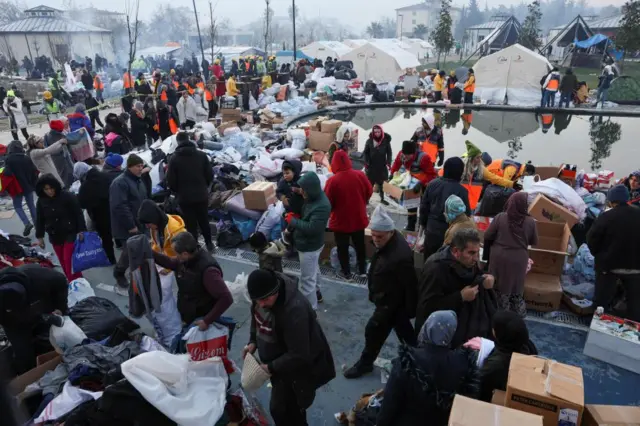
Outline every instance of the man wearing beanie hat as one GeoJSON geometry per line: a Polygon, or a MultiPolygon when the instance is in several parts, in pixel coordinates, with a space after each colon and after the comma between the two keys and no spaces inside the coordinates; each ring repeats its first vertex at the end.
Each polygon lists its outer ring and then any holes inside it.
{"type": "Polygon", "coordinates": [[[640,225],[640,208],[629,205],[629,190],[623,185],[616,185],[610,189],[607,195],[607,200],[612,208],[600,214],[593,224],[587,235],[587,242],[590,252],[594,256],[596,277],[594,301],[596,306],[602,306],[606,312],[612,312],[617,289],[618,280],[622,283],[626,294],[627,313],[616,313],[634,321],[640,321],[640,225]]]}
{"type": "Polygon", "coordinates": [[[394,329],[399,340],[407,345],[415,346],[416,340],[414,329],[410,321],[415,315],[417,295],[417,280],[412,251],[402,234],[395,229],[395,224],[380,204],[372,213],[370,225],[372,240],[377,249],[372,258],[368,273],[369,300],[375,305],[375,309],[365,328],[365,346],[359,360],[343,373],[346,379],[354,379],[373,371],[373,364],[390,333],[394,329]]]}
{"type": "Polygon", "coordinates": [[[329,344],[317,319],[316,314],[309,302],[299,290],[296,278],[272,270],[256,269],[248,276],[247,286],[249,295],[252,300],[250,338],[243,351],[242,357],[257,350],[262,368],[271,376],[271,389],[270,412],[276,426],[299,425],[307,425],[306,411],[313,403],[317,389],[335,378],[335,368],[329,344]]]}
{"type": "Polygon", "coordinates": [[[108,176],[110,184],[116,178],[122,174],[122,169],[121,167],[124,162],[123,157],[118,154],[110,153],[105,157],[102,171],[108,176]]]}
{"type": "Polygon", "coordinates": [[[176,134],[178,145],[170,159],[166,179],[169,189],[177,195],[177,200],[180,206],[187,230],[196,238],[198,237],[198,227],[204,238],[206,246],[209,251],[213,250],[213,246],[208,214],[209,187],[213,181],[213,168],[208,156],[197,148],[187,132],[181,131],[176,134]]]}
{"type": "MultiPolygon", "coordinates": [[[[403,141],[402,150],[398,154],[390,170],[392,176],[399,172],[401,174],[408,170],[412,177],[412,189],[417,195],[431,181],[437,177],[431,157],[427,154],[418,150],[416,142],[408,141],[403,141]]],[[[408,213],[408,220],[406,230],[414,232],[417,220],[417,208],[407,209],[408,213]]]]}
{"type": "MultiPolygon", "coordinates": [[[[142,203],[147,198],[147,189],[141,178],[144,167],[144,161],[137,154],[130,154],[126,161],[127,170],[111,182],[109,197],[111,224],[113,236],[117,243],[124,247],[127,239],[145,231],[138,219],[138,212],[142,203]]],[[[116,290],[119,294],[128,295],[127,290],[128,284],[124,275],[128,265],[126,252],[124,249],[113,272],[117,282],[116,290]]]]}

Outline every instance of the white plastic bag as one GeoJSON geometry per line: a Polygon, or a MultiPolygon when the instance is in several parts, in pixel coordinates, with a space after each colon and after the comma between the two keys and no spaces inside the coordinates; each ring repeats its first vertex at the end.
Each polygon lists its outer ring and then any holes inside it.
{"type": "Polygon", "coordinates": [[[47,405],[38,418],[35,419],[33,423],[40,424],[49,421],[55,420],[70,412],[84,402],[92,399],[97,400],[102,396],[103,392],[91,392],[71,385],[69,381],[66,381],[63,388],[62,392],[58,395],[47,405]]]}
{"type": "Polygon", "coordinates": [[[226,385],[228,378],[220,358],[213,358],[198,362],[191,362],[188,355],[175,355],[159,351],[145,352],[121,364],[122,373],[132,386],[151,404],[166,416],[181,426],[191,426],[214,425],[222,417],[226,400],[226,385]]]}
{"type": "Polygon", "coordinates": [[[146,352],[157,351],[167,352],[167,350],[157,341],[150,337],[146,335],[142,337],[140,344],[140,348],[144,351],[146,352]]]}
{"type": "Polygon", "coordinates": [[[86,334],[72,321],[70,317],[66,316],[64,318],[64,323],[62,327],[58,327],[54,325],[51,326],[49,332],[49,339],[51,344],[58,353],[64,353],[66,350],[81,344],[83,340],[87,338],[86,334]]]}
{"type": "Polygon", "coordinates": [[[250,94],[249,99],[249,109],[252,111],[256,110],[260,107],[259,106],[256,100],[252,94],[250,94]]]}
{"type": "Polygon", "coordinates": [[[279,161],[279,162],[272,159],[265,155],[261,155],[254,164],[253,172],[254,172],[266,178],[277,176],[281,172],[282,160],[279,161]]]}
{"type": "Polygon", "coordinates": [[[282,216],[284,212],[284,206],[281,200],[276,203],[277,204],[273,204],[268,207],[267,211],[265,211],[260,219],[257,223],[256,228],[256,232],[260,232],[264,234],[268,240],[271,233],[272,229],[276,226],[278,222],[282,220],[282,216]]]}
{"type": "Polygon", "coordinates": [[[197,327],[193,327],[188,330],[182,338],[186,343],[187,352],[191,355],[191,360],[200,361],[210,358],[215,357],[227,358],[229,329],[213,322],[206,331],[202,331],[197,327]]]}
{"type": "Polygon", "coordinates": [[[73,307],[77,303],[86,298],[95,296],[95,293],[89,282],[84,278],[80,278],[72,281],[68,284],[68,300],[67,304],[69,308],[73,307]]]}
{"type": "Polygon", "coordinates": [[[271,159],[283,158],[289,160],[294,159],[298,159],[304,155],[304,151],[291,147],[293,148],[286,148],[276,151],[271,154],[271,159]]]}
{"type": "MultiPolygon", "coordinates": [[[[168,348],[176,336],[182,332],[182,324],[180,315],[177,308],[177,303],[173,291],[173,285],[176,281],[174,271],[166,275],[159,274],[162,291],[162,300],[160,312],[153,312],[152,316],[154,328],[156,331],[159,342],[168,348]]],[[[159,266],[158,271],[163,270],[159,266]]]]}

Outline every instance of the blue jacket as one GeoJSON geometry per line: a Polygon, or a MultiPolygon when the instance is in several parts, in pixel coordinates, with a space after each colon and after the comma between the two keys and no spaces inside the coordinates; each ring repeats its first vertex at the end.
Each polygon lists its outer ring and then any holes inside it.
{"type": "Polygon", "coordinates": [[[115,179],[111,184],[109,192],[109,197],[112,233],[115,239],[125,240],[132,236],[128,231],[136,227],[142,233],[144,229],[138,220],[138,212],[142,203],[147,197],[147,190],[144,183],[140,177],[137,177],[127,170],[115,179]]]}
{"type": "Polygon", "coordinates": [[[93,138],[95,132],[88,117],[82,113],[74,113],[67,116],[68,118],[70,130],[71,132],[76,131],[84,127],[89,133],[92,138],[93,138]]]}

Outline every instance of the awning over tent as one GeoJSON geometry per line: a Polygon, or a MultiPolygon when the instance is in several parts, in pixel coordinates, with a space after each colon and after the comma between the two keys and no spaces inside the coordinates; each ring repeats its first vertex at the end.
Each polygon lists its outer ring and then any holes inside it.
{"type": "Polygon", "coordinates": [[[579,48],[585,48],[583,49],[589,48],[609,39],[606,35],[600,34],[596,34],[586,40],[581,41],[577,41],[575,42],[575,46],[579,48]]]}

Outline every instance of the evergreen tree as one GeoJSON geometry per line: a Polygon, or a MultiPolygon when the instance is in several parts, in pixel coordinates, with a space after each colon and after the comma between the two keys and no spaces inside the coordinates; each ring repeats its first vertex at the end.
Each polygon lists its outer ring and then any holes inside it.
{"type": "Polygon", "coordinates": [[[454,41],[452,33],[452,19],[450,14],[451,4],[451,0],[442,0],[439,20],[437,26],[431,34],[431,38],[438,52],[437,64],[439,68],[440,54],[445,53],[445,62],[446,60],[446,55],[452,48],[454,44],[454,41]]]}
{"type": "Polygon", "coordinates": [[[627,2],[623,7],[623,17],[621,21],[621,25],[616,37],[616,46],[622,48],[627,52],[632,53],[640,49],[640,0],[633,0],[627,2]]]}
{"type": "Polygon", "coordinates": [[[470,0],[469,5],[467,11],[467,18],[466,22],[467,26],[472,26],[480,24],[484,21],[483,13],[480,11],[477,0],[470,0]]]}
{"type": "Polygon", "coordinates": [[[540,8],[540,2],[536,0],[528,6],[528,14],[522,26],[518,41],[522,45],[534,51],[538,50],[542,45],[540,25],[542,14],[540,8]]]}

